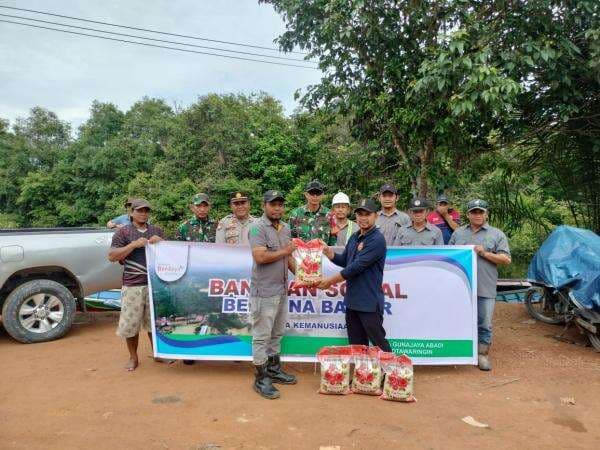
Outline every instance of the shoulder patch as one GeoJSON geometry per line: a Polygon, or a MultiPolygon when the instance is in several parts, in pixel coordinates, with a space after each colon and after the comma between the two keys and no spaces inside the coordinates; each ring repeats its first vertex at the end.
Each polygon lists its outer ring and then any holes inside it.
{"type": "Polygon", "coordinates": [[[254,226],[250,228],[250,235],[253,236],[258,236],[260,231],[260,228],[258,226],[254,226]]]}

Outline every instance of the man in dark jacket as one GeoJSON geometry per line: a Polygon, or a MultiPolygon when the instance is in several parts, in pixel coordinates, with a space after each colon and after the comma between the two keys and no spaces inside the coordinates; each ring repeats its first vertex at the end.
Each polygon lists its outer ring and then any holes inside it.
{"type": "Polygon", "coordinates": [[[346,281],[346,293],[344,297],[344,302],[346,309],[346,321],[349,343],[354,344],[369,345],[369,341],[385,351],[391,351],[383,325],[384,295],[382,288],[383,276],[387,248],[384,236],[375,225],[378,209],[375,203],[370,199],[362,199],[355,211],[359,231],[351,235],[343,253],[335,253],[331,247],[325,248],[324,253],[334,264],[344,268],[341,272],[323,279],[319,284],[319,288],[326,290],[333,284],[346,281]]]}

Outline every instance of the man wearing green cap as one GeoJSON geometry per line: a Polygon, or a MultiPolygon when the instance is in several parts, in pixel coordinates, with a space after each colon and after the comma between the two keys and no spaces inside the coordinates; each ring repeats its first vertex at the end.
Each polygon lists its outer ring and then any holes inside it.
{"type": "Polygon", "coordinates": [[[444,245],[443,236],[441,231],[437,226],[427,223],[427,212],[430,207],[429,202],[423,198],[413,198],[409,204],[409,215],[411,219],[411,224],[405,225],[399,227],[393,245],[396,246],[421,246],[444,245]]]}
{"type": "Polygon", "coordinates": [[[248,245],[248,232],[251,225],[256,219],[249,214],[250,208],[249,198],[247,194],[241,191],[237,191],[230,194],[230,204],[232,212],[219,221],[216,233],[216,243],[236,245],[248,245]]]}
{"type": "Polygon", "coordinates": [[[208,195],[204,193],[199,193],[194,196],[190,205],[190,209],[194,213],[193,217],[185,221],[179,225],[176,235],[176,240],[184,241],[203,242],[215,242],[217,223],[209,217],[211,205],[210,199],[208,195]]]}
{"type": "Polygon", "coordinates": [[[488,205],[486,201],[479,199],[474,199],[469,202],[467,206],[469,224],[457,228],[450,238],[449,245],[475,245],[474,250],[478,257],[477,262],[478,327],[478,365],[481,370],[491,371],[491,364],[489,358],[489,352],[492,341],[492,321],[495,303],[498,274],[497,265],[510,265],[511,259],[508,241],[504,233],[500,230],[487,224],[487,216],[488,205]]]}
{"type": "Polygon", "coordinates": [[[337,238],[331,234],[331,228],[328,217],[329,209],[322,204],[325,187],[317,180],[313,180],[306,184],[304,193],[307,203],[293,210],[289,217],[292,238],[299,238],[305,241],[316,239],[321,239],[329,245],[335,245],[337,238]]]}

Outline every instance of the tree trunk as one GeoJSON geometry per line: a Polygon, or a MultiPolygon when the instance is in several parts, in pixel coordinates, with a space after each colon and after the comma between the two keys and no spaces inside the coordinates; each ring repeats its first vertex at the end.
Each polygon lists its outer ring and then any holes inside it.
{"type": "Polygon", "coordinates": [[[419,153],[419,164],[417,178],[416,177],[417,196],[424,198],[427,198],[429,191],[428,175],[434,149],[433,146],[433,140],[430,136],[426,141],[419,153]]]}

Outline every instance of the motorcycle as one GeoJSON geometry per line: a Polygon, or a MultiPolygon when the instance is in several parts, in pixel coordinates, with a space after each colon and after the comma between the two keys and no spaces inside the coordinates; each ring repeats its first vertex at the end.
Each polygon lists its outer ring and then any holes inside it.
{"type": "Polygon", "coordinates": [[[528,291],[525,298],[525,306],[529,314],[535,319],[544,323],[559,325],[565,325],[565,332],[571,324],[575,324],[582,333],[586,334],[591,344],[596,351],[600,352],[600,314],[596,311],[585,307],[575,296],[571,288],[579,280],[575,279],[558,288],[541,283],[532,281],[532,286],[528,291]]]}
{"type": "Polygon", "coordinates": [[[525,306],[530,315],[537,320],[550,324],[564,324],[566,329],[573,323],[586,335],[594,348],[600,352],[600,237],[589,230],[566,226],[558,226],[547,238],[531,260],[528,270],[527,277],[532,286],[525,297],[525,306]]]}

